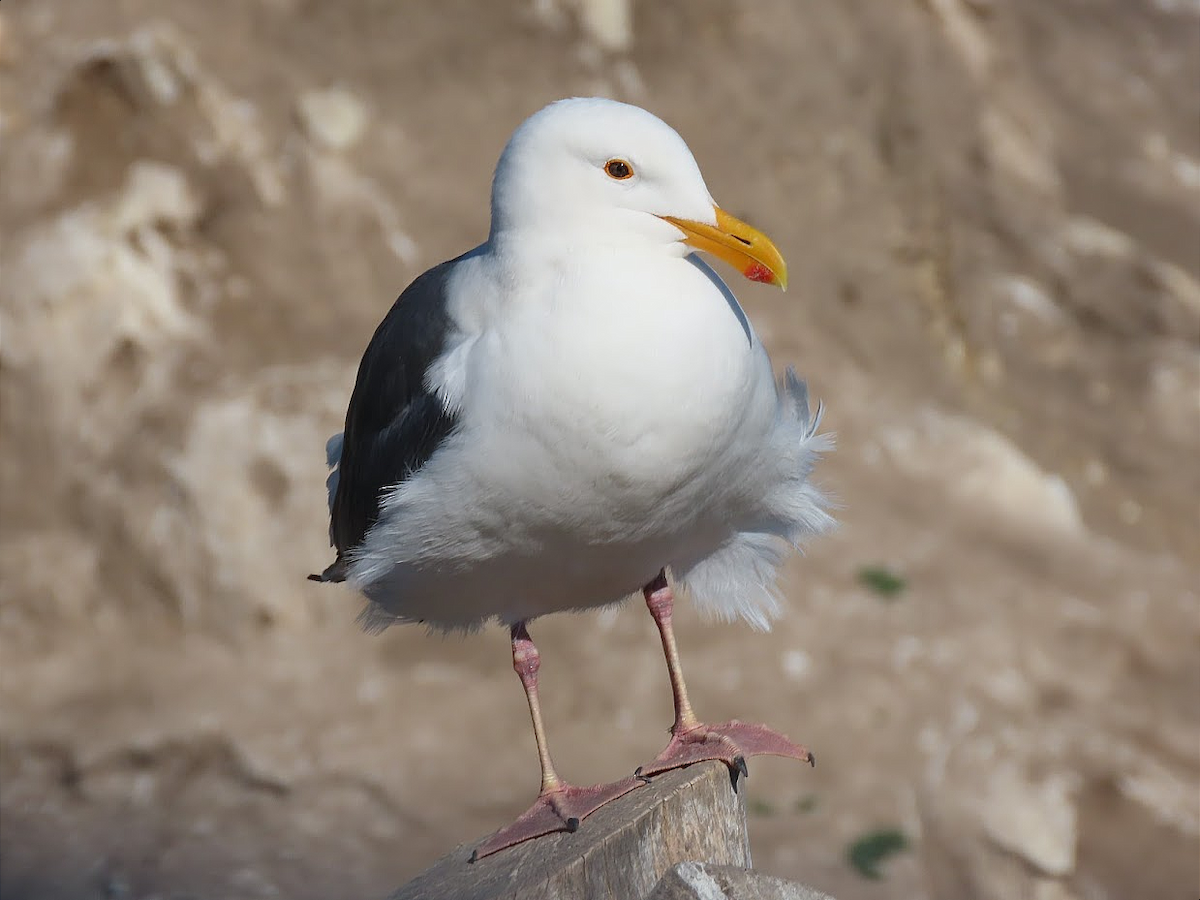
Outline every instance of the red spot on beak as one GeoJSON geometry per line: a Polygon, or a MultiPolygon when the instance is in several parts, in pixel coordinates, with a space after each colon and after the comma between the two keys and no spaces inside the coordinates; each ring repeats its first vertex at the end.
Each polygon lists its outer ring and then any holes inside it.
{"type": "Polygon", "coordinates": [[[759,263],[753,263],[743,273],[746,278],[752,281],[762,283],[771,284],[775,283],[776,279],[772,271],[765,266],[759,263]]]}

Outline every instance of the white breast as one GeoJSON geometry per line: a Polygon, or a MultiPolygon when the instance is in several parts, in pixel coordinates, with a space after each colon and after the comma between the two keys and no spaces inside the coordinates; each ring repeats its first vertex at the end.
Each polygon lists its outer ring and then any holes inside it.
{"type": "MultiPolygon", "coordinates": [[[[431,383],[460,408],[460,427],[444,448],[390,498],[351,575],[373,599],[395,614],[454,626],[498,614],[505,620],[613,602],[650,580],[662,565],[706,558],[763,514],[778,473],[780,405],[767,356],[727,288],[699,259],[657,256],[637,265],[610,266],[601,255],[574,256],[574,269],[547,267],[538,283],[513,284],[482,271],[479,284],[506,285],[500,295],[464,292],[455,349],[434,371],[431,383]]],[[[463,287],[476,276],[464,270],[463,287]]]]}
{"type": "Polygon", "coordinates": [[[559,465],[642,492],[651,500],[706,471],[739,433],[768,426],[774,411],[774,388],[766,355],[735,300],[712,271],[698,260],[655,256],[617,267],[600,257],[516,299],[501,321],[474,346],[469,393],[479,396],[478,420],[464,407],[466,415],[487,430],[515,430],[538,442],[559,465]]]}

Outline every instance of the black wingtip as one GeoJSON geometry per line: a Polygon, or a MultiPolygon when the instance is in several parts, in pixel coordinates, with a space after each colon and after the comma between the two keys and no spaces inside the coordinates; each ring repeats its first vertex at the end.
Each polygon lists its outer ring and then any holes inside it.
{"type": "Polygon", "coordinates": [[[321,583],[339,583],[345,581],[347,564],[345,559],[340,553],[336,560],[319,574],[314,573],[307,576],[308,580],[321,583]]]}

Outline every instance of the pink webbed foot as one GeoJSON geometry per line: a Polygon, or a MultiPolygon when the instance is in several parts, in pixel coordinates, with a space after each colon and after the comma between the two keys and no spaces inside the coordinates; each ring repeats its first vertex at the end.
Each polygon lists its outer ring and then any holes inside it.
{"type": "Polygon", "coordinates": [[[815,758],[809,750],[764,725],[742,723],[735,720],[721,725],[699,725],[674,733],[666,749],[652,762],[638,769],[634,775],[644,778],[705,760],[719,760],[725,762],[735,775],[740,772],[743,777],[748,777],[746,758],[758,755],[773,755],[794,758],[815,766],[815,758]]]}
{"type": "Polygon", "coordinates": [[[472,862],[517,844],[555,832],[575,832],[582,820],[606,804],[643,785],[643,781],[635,777],[608,784],[585,787],[566,785],[541,793],[532,806],[512,823],[493,834],[475,849],[470,860],[472,862]]]}

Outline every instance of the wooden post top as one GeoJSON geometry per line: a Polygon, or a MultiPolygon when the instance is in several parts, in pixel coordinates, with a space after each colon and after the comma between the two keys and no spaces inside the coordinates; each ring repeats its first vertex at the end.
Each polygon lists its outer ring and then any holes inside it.
{"type": "Polygon", "coordinates": [[[734,791],[727,765],[708,761],[655,777],[652,782],[610,803],[584,820],[576,833],[559,833],[532,840],[472,863],[468,862],[478,841],[460,846],[392,895],[390,900],[554,900],[612,897],[638,900],[649,894],[664,873],[679,862],[694,860],[743,867],[751,866],[743,795],[734,791]]]}

